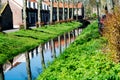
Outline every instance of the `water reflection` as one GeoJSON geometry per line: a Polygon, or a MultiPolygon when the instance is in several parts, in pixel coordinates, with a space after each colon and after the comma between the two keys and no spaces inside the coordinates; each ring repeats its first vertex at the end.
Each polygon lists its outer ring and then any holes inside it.
{"type": "MultiPolygon", "coordinates": [[[[8,63],[4,65],[4,68],[5,80],[27,80],[27,76],[26,63],[25,54],[21,54],[21,55],[16,56],[13,61],[13,63],[14,67],[10,69],[8,68],[10,68],[10,64],[8,63]]],[[[29,53],[30,58],[30,62],[32,75],[32,80],[36,80],[34,79],[41,73],[43,69],[42,68],[40,56],[40,50],[37,48],[33,50],[29,53]]],[[[51,45],[51,41],[50,41],[46,43],[45,43],[43,47],[44,47],[43,49],[44,55],[45,65],[48,66],[48,63],[53,61],[52,53],[50,52],[52,52],[51,45]]],[[[60,52],[57,37],[54,41],[55,45],[56,56],[59,56],[60,52]]],[[[61,36],[61,48],[63,52],[65,48],[64,40],[63,36],[61,36]]],[[[66,35],[66,41],[67,39],[66,43],[67,41],[67,47],[68,47],[70,43],[68,37],[68,35],[66,35]]],[[[71,42],[75,41],[74,40],[74,35],[73,37],[71,33],[71,42]]],[[[77,36],[76,33],[75,36],[77,36]]]]}

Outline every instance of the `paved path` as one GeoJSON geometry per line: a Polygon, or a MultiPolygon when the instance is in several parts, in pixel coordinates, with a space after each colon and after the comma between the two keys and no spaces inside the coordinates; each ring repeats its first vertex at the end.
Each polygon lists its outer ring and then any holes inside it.
{"type": "Polygon", "coordinates": [[[8,30],[3,30],[2,32],[8,33],[18,31],[20,29],[12,29],[8,30]]]}
{"type": "MultiPolygon", "coordinates": [[[[5,30],[1,31],[7,33],[18,31],[19,29],[18,28],[16,29],[5,30]]],[[[34,26],[30,26],[32,27],[28,27],[32,29],[37,27],[34,26]]]]}

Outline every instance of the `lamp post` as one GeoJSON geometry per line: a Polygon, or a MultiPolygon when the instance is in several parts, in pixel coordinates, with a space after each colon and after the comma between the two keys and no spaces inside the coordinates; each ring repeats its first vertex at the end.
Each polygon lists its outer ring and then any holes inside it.
{"type": "Polygon", "coordinates": [[[96,0],[97,11],[98,21],[98,27],[100,33],[100,21],[99,10],[99,0],[96,0]]]}

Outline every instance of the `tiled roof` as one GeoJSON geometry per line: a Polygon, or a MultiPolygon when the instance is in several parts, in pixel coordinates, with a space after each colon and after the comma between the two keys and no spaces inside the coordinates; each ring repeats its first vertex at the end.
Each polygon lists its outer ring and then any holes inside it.
{"type": "Polygon", "coordinates": [[[49,6],[50,6],[50,2],[48,1],[42,1],[49,6]]]}
{"type": "Polygon", "coordinates": [[[35,0],[29,0],[27,1],[34,2],[38,2],[35,0]]]}
{"type": "MultiPolygon", "coordinates": [[[[74,8],[72,7],[76,8],[76,7],[76,5],[74,5],[71,3],[69,4],[69,8],[74,8]]],[[[82,3],[80,1],[77,5],[79,5],[77,7],[80,8],[82,8],[82,3]]],[[[42,1],[49,6],[50,6],[50,2],[48,1],[42,1]]],[[[59,7],[62,8],[63,7],[63,3],[61,2],[59,2],[59,7]]],[[[53,7],[57,7],[57,2],[53,2],[53,7]]],[[[68,4],[66,3],[64,3],[64,7],[67,8],[68,8],[68,4]]]]}
{"type": "Polygon", "coordinates": [[[80,1],[78,4],[78,8],[82,8],[82,3],[80,1]]]}

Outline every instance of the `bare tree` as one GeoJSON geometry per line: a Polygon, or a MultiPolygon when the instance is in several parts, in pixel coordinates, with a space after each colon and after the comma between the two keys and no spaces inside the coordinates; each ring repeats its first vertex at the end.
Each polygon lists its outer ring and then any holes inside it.
{"type": "Polygon", "coordinates": [[[67,0],[67,6],[68,4],[67,9],[67,19],[69,19],[69,12],[70,14],[69,7],[69,0],[67,0]]]}
{"type": "Polygon", "coordinates": [[[57,21],[59,21],[59,0],[57,0],[57,21]]]}
{"type": "Polygon", "coordinates": [[[51,0],[50,7],[50,23],[54,22],[52,21],[53,19],[53,0],[51,0]]]}
{"type": "Polygon", "coordinates": [[[41,27],[41,6],[42,0],[38,0],[38,26],[41,27]]]}
{"type": "Polygon", "coordinates": [[[24,27],[25,31],[27,28],[27,20],[26,22],[27,15],[26,11],[27,5],[27,0],[23,0],[23,19],[24,27]]]}
{"type": "Polygon", "coordinates": [[[78,0],[76,0],[76,20],[78,20],[78,0]]]}
{"type": "Polygon", "coordinates": [[[62,17],[64,21],[65,19],[65,0],[62,0],[63,6],[63,14],[62,17]]]}
{"type": "Polygon", "coordinates": [[[71,19],[73,19],[74,13],[74,0],[72,0],[72,14],[71,19]]]}

